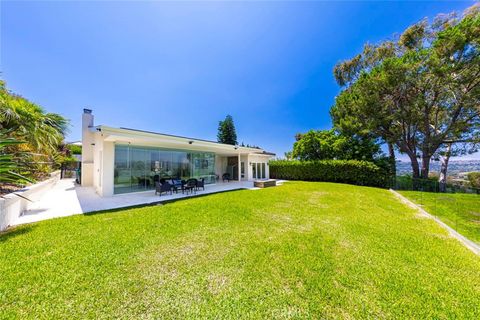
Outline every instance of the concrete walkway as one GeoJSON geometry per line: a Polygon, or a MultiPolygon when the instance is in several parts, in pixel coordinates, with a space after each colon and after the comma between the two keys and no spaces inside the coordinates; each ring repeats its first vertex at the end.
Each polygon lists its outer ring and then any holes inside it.
{"type": "MultiPolygon", "coordinates": [[[[96,211],[133,206],[190,197],[192,194],[184,194],[180,193],[171,195],[165,193],[161,196],[155,195],[153,190],[141,192],[116,195],[109,197],[101,197],[97,195],[92,187],[81,187],[75,184],[74,179],[64,179],[58,181],[55,186],[38,200],[29,205],[28,209],[12,225],[17,225],[45,220],[53,218],[62,217],[96,211]]],[[[242,189],[255,189],[252,181],[232,182],[226,183],[218,183],[214,185],[207,185],[204,190],[197,191],[195,195],[200,195],[242,189]]]]}

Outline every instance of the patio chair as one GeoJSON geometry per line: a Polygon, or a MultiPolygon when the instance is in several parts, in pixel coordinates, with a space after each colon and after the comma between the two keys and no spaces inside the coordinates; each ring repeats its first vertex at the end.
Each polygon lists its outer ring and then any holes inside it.
{"type": "Polygon", "coordinates": [[[157,182],[156,185],[155,192],[155,196],[157,193],[161,196],[162,193],[165,192],[170,192],[170,194],[173,194],[172,187],[168,182],[160,183],[162,182],[157,182]]]}
{"type": "Polygon", "coordinates": [[[198,191],[201,187],[204,191],[205,189],[205,180],[206,179],[202,178],[201,179],[197,181],[196,188],[198,191]]]}
{"type": "Polygon", "coordinates": [[[224,173],[222,176],[222,181],[225,182],[225,181],[229,182],[231,180],[230,175],[229,173],[224,173]]]}
{"type": "Polygon", "coordinates": [[[197,184],[198,180],[194,178],[192,178],[187,180],[184,186],[184,190],[188,192],[189,190],[194,192],[195,194],[196,192],[197,184]]]}

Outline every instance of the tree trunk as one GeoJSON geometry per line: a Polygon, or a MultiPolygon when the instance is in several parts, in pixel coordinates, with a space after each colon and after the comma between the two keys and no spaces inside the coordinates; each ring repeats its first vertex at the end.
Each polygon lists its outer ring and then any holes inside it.
{"type": "Polygon", "coordinates": [[[447,150],[444,156],[440,158],[441,163],[441,167],[439,179],[439,191],[441,192],[445,192],[446,190],[447,176],[447,172],[449,160],[451,153],[452,144],[451,143],[447,145],[447,150]]]}
{"type": "Polygon", "coordinates": [[[430,160],[431,156],[427,155],[423,155],[422,157],[422,161],[421,178],[424,179],[428,179],[429,169],[430,164],[430,160]]]}
{"type": "Polygon", "coordinates": [[[415,179],[419,179],[420,177],[420,173],[418,160],[415,155],[409,155],[411,161],[412,173],[412,177],[415,179]]]}
{"type": "Polygon", "coordinates": [[[394,146],[392,143],[388,143],[389,157],[390,158],[391,170],[392,177],[395,178],[396,176],[396,161],[395,157],[394,146]]]}

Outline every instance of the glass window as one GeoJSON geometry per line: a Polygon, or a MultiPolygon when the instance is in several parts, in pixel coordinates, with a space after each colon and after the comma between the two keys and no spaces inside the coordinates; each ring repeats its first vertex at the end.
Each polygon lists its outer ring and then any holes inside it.
{"type": "Polygon", "coordinates": [[[114,175],[114,193],[120,193],[129,192],[131,185],[131,174],[129,156],[129,146],[116,146],[115,149],[114,175]]]}
{"type": "Polygon", "coordinates": [[[146,150],[140,148],[132,147],[131,150],[131,169],[132,191],[141,191],[146,189],[149,184],[146,175],[146,150]]]}
{"type": "Polygon", "coordinates": [[[262,179],[265,179],[266,175],[265,171],[266,167],[265,163],[261,163],[262,173],[261,175],[262,179]]]}
{"type": "Polygon", "coordinates": [[[120,145],[115,145],[114,173],[114,193],[116,194],[154,189],[156,182],[163,178],[166,179],[174,178],[175,179],[204,178],[206,184],[215,183],[215,157],[214,153],[193,152],[155,148],[120,145]]]}

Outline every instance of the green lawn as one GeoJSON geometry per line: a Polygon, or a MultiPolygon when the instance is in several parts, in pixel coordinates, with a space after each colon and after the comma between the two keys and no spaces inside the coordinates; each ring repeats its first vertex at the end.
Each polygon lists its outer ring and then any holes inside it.
{"type": "Polygon", "coordinates": [[[401,191],[399,192],[421,206],[429,213],[436,216],[460,233],[473,241],[480,243],[480,195],[472,194],[452,194],[436,193],[412,191],[401,191]]]}
{"type": "Polygon", "coordinates": [[[451,318],[480,319],[480,259],[453,239],[432,220],[418,217],[414,211],[401,204],[388,190],[327,183],[289,182],[279,187],[253,191],[249,190],[218,194],[164,205],[91,215],[62,218],[21,227],[0,236],[0,318],[66,318],[342,318],[451,318]]]}

